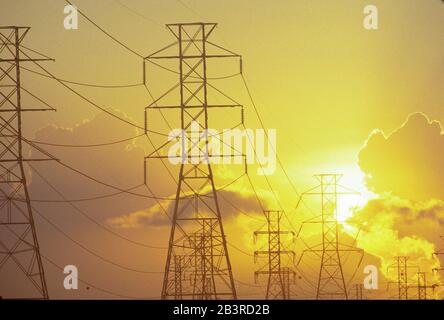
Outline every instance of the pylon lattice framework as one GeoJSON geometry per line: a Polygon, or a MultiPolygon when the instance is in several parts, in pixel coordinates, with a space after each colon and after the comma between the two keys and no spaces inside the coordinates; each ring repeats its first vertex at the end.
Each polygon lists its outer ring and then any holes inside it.
{"type": "Polygon", "coordinates": [[[358,300],[363,300],[363,284],[357,283],[359,284],[355,284],[355,299],[358,300]]]}
{"type": "Polygon", "coordinates": [[[263,211],[267,221],[267,230],[265,231],[259,230],[254,232],[255,241],[259,235],[267,235],[267,250],[259,250],[254,252],[255,261],[258,256],[264,256],[268,259],[266,267],[267,270],[260,270],[255,272],[255,278],[257,282],[259,275],[264,275],[268,276],[267,286],[265,299],[269,300],[278,299],[286,300],[290,299],[290,286],[295,280],[295,271],[289,267],[282,267],[284,256],[291,256],[292,261],[294,260],[295,254],[293,250],[284,250],[283,243],[281,236],[290,234],[294,238],[294,232],[292,231],[281,230],[281,219],[284,211],[271,210],[263,211]]]}
{"type": "Polygon", "coordinates": [[[421,292],[419,292],[422,288],[421,281],[422,276],[417,266],[413,266],[408,264],[409,257],[405,256],[396,256],[394,259],[395,263],[389,266],[388,269],[392,269],[392,268],[396,269],[397,275],[397,281],[396,281],[398,292],[398,300],[407,300],[411,298],[409,293],[409,289],[414,288],[418,289],[418,300],[421,292]],[[409,281],[410,277],[408,270],[413,268],[417,270],[418,280],[418,285],[414,285],[409,281]]]}
{"type": "MultiPolygon", "coordinates": [[[[238,103],[231,103],[214,105],[208,102],[208,92],[213,86],[208,83],[207,70],[207,59],[241,57],[207,40],[216,27],[216,23],[185,23],[183,24],[168,24],[167,28],[172,32],[177,41],[178,52],[169,53],[174,46],[170,45],[147,57],[147,61],[158,59],[179,59],[179,81],[180,101],[178,105],[158,105],[158,99],[145,109],[179,109],[183,141],[187,141],[187,147],[182,147],[182,154],[178,156],[183,160],[180,165],[179,176],[172,220],[172,224],[161,297],[167,299],[236,299],[236,292],[218,200],[211,167],[208,157],[223,157],[224,155],[209,154],[208,146],[209,138],[207,134],[210,108],[243,108],[238,103]],[[202,159],[200,154],[205,154],[208,158],[202,159]],[[209,53],[210,48],[219,52],[209,53]],[[191,140],[197,135],[198,141],[191,140]],[[197,147],[199,155],[194,154],[197,147]],[[199,128],[194,128],[197,122],[199,128]]],[[[169,156],[152,155],[146,158],[165,159],[169,156]]]]}
{"type": "Polygon", "coordinates": [[[404,256],[398,256],[397,258],[396,256],[397,268],[398,296],[399,300],[408,299],[408,268],[407,263],[408,257],[404,256]]]}
{"type": "Polygon", "coordinates": [[[338,183],[342,176],[341,174],[333,174],[328,173],[315,175],[320,184],[316,187],[307,192],[302,195],[315,195],[321,197],[321,210],[320,221],[310,220],[310,223],[320,223],[322,228],[322,242],[318,245],[311,248],[303,252],[314,252],[319,255],[321,260],[317,287],[316,292],[316,299],[348,299],[348,292],[344,276],[342,260],[342,256],[344,252],[362,252],[362,250],[351,246],[340,244],[339,237],[338,208],[338,195],[355,195],[359,193],[355,192],[342,192],[338,190],[338,183]]]}
{"type": "Polygon", "coordinates": [[[30,111],[46,111],[55,109],[23,108],[20,68],[21,62],[43,61],[52,60],[47,58],[32,58],[21,49],[21,42],[31,28],[11,26],[12,27],[0,27],[0,152],[0,285],[0,296],[10,296],[14,298],[35,298],[48,299],[48,292],[32,211],[23,162],[49,160],[48,158],[40,159],[28,159],[23,156],[23,146],[26,141],[22,138],[22,113],[30,111]]]}
{"type": "Polygon", "coordinates": [[[418,292],[418,300],[427,300],[427,287],[428,289],[427,283],[426,272],[418,272],[417,274],[418,282],[417,286],[418,292]]]}

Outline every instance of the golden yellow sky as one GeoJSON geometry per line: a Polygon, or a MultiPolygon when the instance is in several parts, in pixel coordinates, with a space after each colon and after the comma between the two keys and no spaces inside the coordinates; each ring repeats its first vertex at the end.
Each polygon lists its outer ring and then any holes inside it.
{"type": "MultiPolygon", "coordinates": [[[[358,167],[358,155],[374,129],[380,129],[388,136],[403,125],[410,113],[423,112],[429,119],[444,123],[443,101],[444,97],[444,8],[441,1],[408,0],[370,1],[379,8],[379,30],[369,31],[362,27],[364,0],[344,0],[332,1],[310,0],[253,1],[241,0],[212,1],[196,0],[130,1],[104,0],[96,1],[76,0],[75,4],[102,27],[136,51],[148,55],[174,40],[163,24],[175,22],[203,21],[219,23],[212,40],[242,55],[244,73],[266,126],[277,129],[277,151],[297,189],[302,192],[317,183],[311,175],[322,172],[344,173],[343,184],[365,193],[364,200],[344,200],[351,204],[363,204],[372,196],[363,183],[364,174],[358,167]]],[[[63,0],[15,1],[0,0],[0,20],[3,25],[25,25],[33,27],[24,44],[57,59],[44,65],[59,77],[80,82],[115,84],[137,83],[141,81],[141,61],[110,40],[84,19],[80,18],[79,30],[66,31],[63,27],[63,0]]],[[[62,128],[40,130],[40,137],[49,141],[65,142],[64,138],[77,142],[111,140],[115,137],[130,137],[135,131],[103,115],[93,119],[99,113],[55,82],[25,73],[23,85],[43,97],[59,109],[56,113],[27,118],[25,134],[32,137],[40,129],[52,124],[62,128]],[[77,126],[87,119],[92,121],[77,131],[55,132],[77,126]]],[[[64,159],[114,183],[129,186],[141,183],[140,168],[146,142],[137,141],[135,148],[80,154],[76,151],[52,150],[64,159]],[[120,157],[120,151],[129,152],[105,169],[99,164],[105,159],[120,157]]],[[[125,245],[117,241],[114,248],[85,224],[77,225],[74,218],[66,220],[51,214],[81,239],[92,243],[96,249],[131,265],[147,266],[146,256],[155,257],[148,262],[150,269],[163,270],[164,253],[125,245]],[[114,253],[115,248],[120,249],[122,256],[114,253]]],[[[142,88],[113,89],[75,88],[100,104],[123,112],[135,122],[143,125],[143,108],[151,102],[142,88]]],[[[117,270],[104,266],[106,272],[88,271],[87,275],[104,286],[146,297],[158,295],[160,283],[146,288],[147,280],[139,275],[125,277],[117,270]]],[[[297,198],[280,169],[269,179],[296,226],[311,215],[307,210],[294,211],[297,198]]],[[[261,226],[240,215],[228,221],[227,233],[242,249],[253,251],[248,233],[261,226]]],[[[101,221],[145,210],[145,203],[137,202],[130,207],[114,208],[110,201],[99,205],[85,204],[83,208],[99,213],[95,216],[101,221]]],[[[229,94],[246,105],[246,125],[256,129],[259,125],[240,78],[233,78],[226,85],[229,94]]],[[[144,227],[121,231],[130,237],[165,245],[169,228],[144,227]]],[[[252,282],[253,259],[230,248],[238,278],[245,282],[252,282]]],[[[155,96],[162,94],[171,76],[149,69],[148,83],[155,96]]],[[[61,252],[61,245],[50,241],[48,236],[43,236],[42,247],[63,261],[69,261],[69,255],[61,252]]],[[[87,195],[86,189],[99,194],[107,189],[87,189],[65,185],[66,192],[74,197],[87,195]]],[[[260,193],[267,198],[267,184],[263,178],[253,174],[252,178],[260,193]]],[[[95,265],[92,259],[71,247],[74,256],[88,266],[95,265]]],[[[218,170],[221,185],[235,175],[236,167],[225,172],[218,170]]],[[[247,181],[242,181],[232,189],[238,193],[248,189],[247,181]]],[[[162,179],[160,188],[165,197],[173,193],[162,179]]],[[[392,235],[393,227],[389,226],[388,237],[403,238],[402,230],[392,235]]],[[[53,279],[52,286],[59,296],[68,297],[67,293],[57,289],[57,282],[53,279]]],[[[223,75],[232,72],[218,66],[214,74],[223,75]]],[[[53,194],[35,189],[41,198],[51,198],[53,194]]],[[[67,209],[42,205],[43,209],[54,211],[67,209]]],[[[381,258],[385,254],[371,249],[371,254],[381,258]]],[[[430,198],[444,200],[440,195],[427,193],[430,198]]],[[[88,297],[97,294],[82,290],[81,295],[88,297]]],[[[370,230],[361,243],[372,240],[370,230]]],[[[375,153],[377,158],[387,156],[378,149],[375,153]]],[[[415,200],[404,194],[395,194],[408,200],[415,200]]],[[[239,289],[247,295],[249,287],[239,289]]],[[[155,173],[153,180],[164,178],[155,173]]]]}

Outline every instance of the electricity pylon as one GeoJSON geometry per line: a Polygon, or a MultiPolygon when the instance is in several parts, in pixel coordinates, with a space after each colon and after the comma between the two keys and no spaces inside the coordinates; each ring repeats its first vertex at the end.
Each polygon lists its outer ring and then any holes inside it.
{"type": "Polygon", "coordinates": [[[283,213],[283,211],[269,210],[264,212],[267,222],[267,231],[262,231],[260,230],[253,233],[256,242],[258,235],[267,235],[267,250],[259,250],[254,252],[255,262],[259,255],[264,255],[268,258],[268,262],[266,266],[267,270],[260,270],[255,272],[255,276],[256,282],[260,275],[267,275],[268,277],[267,287],[265,299],[279,299],[286,300],[290,299],[290,284],[295,281],[295,272],[291,268],[282,266],[284,263],[284,256],[291,256],[293,262],[295,254],[293,250],[285,250],[281,236],[290,234],[294,238],[294,232],[282,230],[280,224],[283,213]]]}
{"type": "Polygon", "coordinates": [[[355,299],[358,300],[363,300],[363,284],[358,284],[360,283],[356,284],[355,285],[355,299]]]}
{"type": "Polygon", "coordinates": [[[418,282],[417,286],[418,294],[418,300],[427,300],[427,290],[428,286],[427,285],[426,272],[418,272],[417,274],[418,282]]]}
{"type": "MultiPolygon", "coordinates": [[[[444,250],[440,250],[436,252],[435,251],[433,255],[437,257],[441,256],[439,255],[444,255],[444,250]]],[[[444,268],[442,267],[438,268],[434,268],[433,271],[435,272],[440,271],[444,271],[444,268]]],[[[440,238],[444,240],[444,236],[440,236],[442,237],[440,238]]]]}
{"type": "Polygon", "coordinates": [[[348,299],[348,292],[344,276],[342,261],[342,255],[346,252],[358,252],[363,253],[363,250],[354,247],[349,245],[341,244],[339,240],[338,205],[338,195],[358,195],[358,192],[350,191],[340,191],[338,183],[342,176],[341,174],[318,174],[314,176],[319,181],[319,185],[302,194],[303,195],[315,195],[321,197],[321,209],[320,220],[312,220],[303,223],[317,223],[321,225],[322,242],[303,251],[298,263],[301,261],[305,252],[314,252],[321,259],[316,295],[316,299],[348,299]]]}
{"type": "MultiPolygon", "coordinates": [[[[52,60],[48,58],[31,58],[20,44],[30,29],[29,27],[9,26],[11,27],[0,27],[0,145],[0,285],[0,296],[12,295],[16,298],[35,298],[48,299],[48,292],[30,200],[25,172],[24,163],[28,161],[38,161],[51,159],[25,158],[23,146],[27,142],[22,135],[22,113],[32,111],[45,111],[54,109],[44,109],[24,107],[24,102],[22,94],[29,91],[22,88],[20,73],[21,62],[32,62],[52,60]]],[[[32,146],[42,153],[42,149],[32,146]]]]}
{"type": "MultiPolygon", "coordinates": [[[[180,155],[168,156],[150,154],[147,158],[170,159],[174,158],[180,162],[180,168],[172,221],[172,225],[161,295],[162,299],[236,299],[236,293],[218,199],[216,191],[210,159],[224,155],[210,153],[208,145],[210,140],[208,135],[210,110],[217,108],[243,108],[240,104],[234,102],[219,104],[211,104],[208,99],[209,91],[221,93],[210,82],[207,73],[207,63],[212,58],[240,58],[240,56],[209,41],[208,39],[216,27],[216,23],[183,23],[179,24],[168,24],[167,28],[173,33],[176,42],[146,57],[145,61],[159,65],[159,61],[177,59],[179,66],[179,83],[177,87],[180,101],[159,105],[173,90],[169,91],[149,105],[146,109],[171,110],[179,110],[181,135],[176,138],[182,138],[180,155]],[[181,268],[175,267],[175,256],[183,257],[181,268]],[[182,280],[189,277],[189,281],[182,280]]],[[[145,111],[145,122],[148,127],[147,113],[145,111]]]]}
{"type": "Polygon", "coordinates": [[[408,257],[404,256],[398,256],[397,258],[396,256],[397,268],[398,294],[399,300],[405,299],[406,301],[408,298],[408,268],[407,263],[408,257]]]}
{"type": "Polygon", "coordinates": [[[408,265],[408,261],[409,257],[405,256],[398,256],[394,258],[396,262],[388,267],[388,269],[395,268],[397,272],[397,281],[396,281],[398,289],[398,300],[409,300],[409,288],[411,288],[409,281],[409,276],[408,269],[414,268],[418,270],[418,266],[412,266],[408,265]]]}

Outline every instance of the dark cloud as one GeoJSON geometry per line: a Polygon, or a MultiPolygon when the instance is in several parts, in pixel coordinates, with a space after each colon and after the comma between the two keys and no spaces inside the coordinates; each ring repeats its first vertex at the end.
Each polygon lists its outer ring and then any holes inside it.
{"type": "Polygon", "coordinates": [[[406,200],[391,196],[388,196],[370,200],[363,208],[356,208],[353,217],[349,219],[351,223],[358,222],[363,231],[369,231],[378,221],[379,225],[388,226],[396,231],[401,237],[408,236],[414,236],[423,238],[440,245],[439,235],[444,225],[444,201],[432,199],[427,201],[416,201],[406,200]],[[384,220],[383,224],[379,223],[384,220]]]}
{"type": "Polygon", "coordinates": [[[444,165],[444,137],[440,123],[436,121],[430,121],[424,114],[416,113],[411,115],[403,125],[387,137],[382,131],[376,131],[371,134],[366,144],[359,154],[359,166],[366,175],[366,181],[370,189],[379,194],[388,193],[408,199],[425,200],[433,198],[444,199],[444,165]]]}
{"type": "MultiPolygon", "coordinates": [[[[147,248],[141,243],[162,248],[168,241],[168,234],[159,230],[119,230],[115,232],[106,225],[105,221],[110,218],[150,207],[156,202],[151,199],[129,195],[99,184],[65,168],[53,160],[48,162],[31,162],[32,167],[27,167],[29,190],[34,210],[34,216],[41,253],[62,267],[69,264],[79,266],[80,278],[105,288],[128,293],[132,291],[129,287],[136,288],[134,295],[145,296],[147,275],[122,269],[113,263],[139,270],[163,270],[162,259],[147,259],[147,248]],[[91,201],[76,201],[71,203],[64,201],[59,192],[68,200],[87,198],[113,194],[117,195],[91,201]],[[50,187],[37,173],[51,184],[50,187]],[[54,200],[57,202],[47,202],[42,200],[54,200]],[[124,276],[125,282],[120,281],[124,276]]],[[[104,182],[125,189],[137,186],[133,191],[142,194],[149,194],[143,185],[143,169],[144,157],[149,146],[144,136],[124,142],[95,148],[87,148],[44,146],[45,149],[65,163],[104,182]]],[[[66,145],[81,145],[115,141],[139,135],[137,130],[100,112],[95,117],[68,128],[54,125],[45,126],[35,133],[34,140],[66,145]]],[[[64,273],[45,261],[45,271],[51,295],[63,298],[82,297],[108,297],[99,292],[82,284],[76,293],[66,291],[63,286],[64,273]]],[[[150,171],[151,181],[155,181],[157,185],[151,187],[160,196],[170,195],[167,187],[170,183],[163,174],[154,168],[150,171]]],[[[164,252],[157,249],[149,250],[149,256],[163,256],[164,252]]],[[[130,120],[121,112],[113,109],[113,113],[130,120]]],[[[157,282],[149,285],[155,291],[159,291],[157,282]]],[[[30,156],[40,157],[37,151],[30,156]]]]}
{"type": "MultiPolygon", "coordinates": [[[[173,211],[174,201],[162,202],[163,211],[157,204],[145,210],[138,211],[125,215],[120,216],[108,220],[109,224],[118,228],[134,228],[146,226],[164,226],[172,224],[169,219],[165,214],[166,210],[171,218],[173,211]]],[[[253,194],[244,195],[237,191],[219,190],[218,195],[219,206],[223,220],[225,220],[233,218],[240,214],[254,215],[262,212],[257,201],[257,200],[253,194]]],[[[190,205],[186,210],[181,212],[183,215],[192,214],[194,208],[190,205]]]]}

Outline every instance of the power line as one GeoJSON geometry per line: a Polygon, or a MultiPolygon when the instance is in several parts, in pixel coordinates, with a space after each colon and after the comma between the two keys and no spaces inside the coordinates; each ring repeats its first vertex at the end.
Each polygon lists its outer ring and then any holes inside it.
{"type": "Polygon", "coordinates": [[[164,26],[153,19],[146,16],[141,13],[130,7],[118,0],[114,0],[115,3],[126,9],[135,15],[139,16],[139,17],[156,25],[160,27],[162,27],[164,26]]]}
{"type": "Polygon", "coordinates": [[[98,254],[76,240],[66,233],[62,229],[47,218],[38,210],[33,205],[33,210],[46,222],[66,238],[91,255],[109,264],[117,267],[127,271],[144,274],[163,274],[163,271],[151,271],[141,270],[130,267],[125,266],[121,264],[115,262],[98,254]]]}
{"type": "MultiPolygon", "coordinates": [[[[125,48],[138,56],[143,58],[144,60],[152,63],[157,66],[174,73],[179,74],[178,72],[162,66],[150,60],[147,60],[139,54],[125,45],[107,32],[102,28],[95,23],[88,17],[84,13],[79,10],[79,13],[87,19],[91,23],[113,40],[125,48]]],[[[241,74],[243,80],[257,115],[258,116],[262,126],[264,128],[262,121],[259,116],[257,109],[244,77],[242,73],[236,73],[231,75],[220,77],[212,78],[214,79],[223,79],[233,77],[239,74],[241,74]]],[[[278,157],[278,162],[279,162],[287,178],[290,182],[292,184],[292,188],[297,192],[294,186],[288,176],[282,165],[278,157]]],[[[181,1],[176,0],[189,10],[194,11],[181,1]]],[[[152,98],[152,95],[145,83],[144,87],[145,87],[150,95],[152,98]]],[[[66,2],[72,5],[69,1],[66,0],[66,2]]],[[[132,10],[128,6],[127,9],[132,10]]],[[[161,113],[163,117],[163,113],[161,112],[161,113]]],[[[193,13],[197,14],[196,12],[193,13]]],[[[291,220],[290,223],[291,225],[291,220]]]]}
{"type": "MultiPolygon", "coordinates": [[[[122,43],[105,31],[91,20],[91,19],[86,16],[81,12],[80,12],[85,18],[93,24],[100,30],[103,32],[109,37],[127,49],[128,49],[133,53],[134,53],[139,56],[141,56],[140,55],[132,50],[122,43]]],[[[288,176],[285,171],[285,173],[288,179],[288,176]]],[[[70,4],[71,4],[68,0],[67,2],[70,4]]],[[[272,192],[274,193],[273,189],[272,192]]],[[[270,186],[271,188],[271,185],[270,186]]]]}
{"type": "MultiPolygon", "coordinates": [[[[58,163],[67,168],[95,182],[120,191],[120,192],[134,195],[147,198],[151,198],[156,200],[159,206],[164,212],[171,221],[171,219],[166,211],[163,207],[159,200],[172,200],[167,198],[156,197],[150,188],[146,184],[145,186],[149,192],[150,192],[151,196],[137,194],[103,182],[84,173],[79,170],[60,162],[58,163]]],[[[148,132],[155,133],[155,131],[147,130],[126,120],[121,118],[114,114],[105,110],[70,87],[62,82],[58,81],[62,85],[94,106],[98,107],[101,110],[118,119],[145,131],[148,132]]],[[[56,80],[58,79],[52,74],[40,65],[41,64],[36,63],[37,66],[47,73],[56,80]]],[[[149,139],[153,147],[154,145],[149,137],[149,139]]],[[[168,136],[167,135],[159,133],[164,136],[168,136]]],[[[32,144],[30,141],[27,142],[32,144]]]]}
{"type": "Polygon", "coordinates": [[[100,223],[71,202],[67,200],[65,196],[60,192],[58,188],[54,187],[36,168],[29,164],[31,168],[51,189],[55,192],[68,204],[76,211],[86,218],[91,222],[103,230],[113,235],[114,236],[136,245],[148,248],[157,249],[167,249],[164,247],[154,246],[139,242],[128,238],[123,236],[116,232],[108,228],[100,223]]]}
{"type": "MultiPolygon", "coordinates": [[[[107,33],[97,25],[91,20],[82,13],[81,14],[98,28],[108,36],[111,38],[116,41],[118,39],[116,39],[109,34],[107,33]]],[[[120,42],[118,43],[120,44],[134,53],[137,54],[137,53],[133,51],[120,42]]],[[[56,80],[63,81],[60,79],[58,79],[51,75],[51,78],[53,78],[56,80]]],[[[72,89],[67,86],[66,87],[75,93],[72,89]]],[[[127,192],[124,190],[122,190],[122,192],[127,192]]],[[[68,1],[65,2],[67,2],[70,4],[72,4],[68,1]]],[[[160,199],[156,197],[156,200],[160,199]]],[[[106,184],[104,185],[111,186],[107,184],[106,184]]],[[[46,71],[45,68],[44,70],[46,71]]],[[[89,102],[91,103],[90,100],[89,102]]],[[[96,179],[95,181],[97,182],[96,179]]],[[[60,146],[62,146],[61,144],[60,146]]]]}
{"type": "MultiPolygon", "coordinates": [[[[45,72],[52,78],[67,89],[79,97],[83,100],[87,102],[94,107],[111,116],[122,122],[123,122],[136,128],[145,131],[145,127],[140,126],[130,121],[119,116],[94,102],[65,83],[61,81],[55,76],[45,68],[35,61],[31,61],[45,72]]],[[[147,130],[151,133],[157,134],[163,136],[167,136],[169,135],[158,132],[150,130],[147,130]]],[[[25,53],[23,51],[23,50],[19,50],[28,57],[30,57],[25,53]]]]}
{"type": "MultiPolygon", "coordinates": [[[[270,181],[267,176],[268,175],[264,175],[264,177],[269,188],[276,202],[280,208],[289,223],[292,230],[292,231],[296,232],[296,230],[293,224],[287,215],[275,191],[272,186],[270,181]]],[[[258,158],[257,156],[257,152],[253,142],[251,140],[250,136],[248,136],[248,139],[253,150],[256,158],[258,158]]],[[[254,187],[248,174],[247,172],[247,176],[249,177],[250,184],[254,191],[254,187]]],[[[263,167],[261,163],[259,163],[260,166],[263,171],[263,167]]],[[[245,124],[244,127],[246,129],[245,124]]]]}
{"type": "Polygon", "coordinates": [[[95,196],[91,197],[79,198],[63,200],[47,199],[31,199],[31,202],[56,203],[64,203],[69,202],[73,203],[78,202],[84,202],[97,200],[109,198],[117,196],[126,193],[129,191],[136,189],[144,185],[145,184],[139,184],[139,185],[126,189],[123,191],[116,192],[114,193],[95,196]]]}
{"type": "MultiPolygon", "coordinates": [[[[214,77],[207,77],[208,80],[220,80],[232,78],[241,74],[240,72],[237,72],[232,74],[214,77]]],[[[158,67],[166,71],[176,74],[180,74],[180,73],[174,70],[164,66],[151,60],[148,60],[148,59],[144,61],[146,61],[152,64],[153,65],[158,67]]],[[[198,78],[197,76],[190,75],[189,78],[199,79],[198,78]]]]}
{"type": "MultiPolygon", "coordinates": [[[[78,281],[82,283],[99,291],[118,297],[122,298],[135,299],[142,299],[136,297],[124,295],[105,289],[102,288],[92,284],[79,278],[78,277],[78,281]]],[[[52,260],[44,255],[44,254],[40,253],[40,256],[49,263],[53,266],[62,271],[64,271],[64,268],[63,268],[57,264],[52,260]]],[[[8,226],[5,227],[13,234],[17,237],[21,237],[15,231],[8,226]]],[[[159,297],[153,297],[153,299],[154,299],[159,297]]]]}
{"type": "MultiPolygon", "coordinates": [[[[96,220],[92,218],[78,207],[74,205],[72,200],[68,200],[63,194],[46,179],[39,172],[36,168],[30,165],[30,166],[41,179],[54,191],[60,196],[63,200],[57,202],[69,203],[73,208],[89,220],[95,224],[102,229],[122,239],[134,244],[145,247],[149,248],[158,249],[166,249],[166,247],[162,247],[149,245],[136,241],[132,240],[121,235],[106,227],[101,224],[96,220]]],[[[219,190],[223,189],[232,184],[240,179],[244,175],[242,175],[226,185],[220,188],[219,190]]],[[[228,199],[224,197],[225,201],[231,205],[236,208],[228,199]]],[[[252,217],[241,210],[237,208],[240,212],[250,217],[252,217]]],[[[49,201],[43,201],[48,203],[49,201]]],[[[54,200],[50,202],[55,202],[54,200]]],[[[167,216],[169,215],[165,212],[167,216]]],[[[36,200],[31,200],[34,201],[36,200]]]]}
{"type": "Polygon", "coordinates": [[[254,257],[254,255],[247,252],[242,249],[241,249],[235,245],[231,242],[228,242],[227,240],[227,244],[239,252],[244,254],[245,255],[252,257],[254,257]]]}
{"type": "MultiPolygon", "coordinates": [[[[142,194],[129,191],[130,189],[126,190],[111,184],[102,181],[96,178],[92,177],[92,176],[77,169],[59,160],[57,163],[66,168],[88,179],[97,183],[116,190],[120,191],[120,192],[128,194],[139,197],[155,199],[160,200],[175,200],[175,199],[164,197],[158,197],[142,194]]],[[[24,140],[34,146],[32,142],[27,140],[23,138],[23,140],[24,140]]]]}
{"type": "Polygon", "coordinates": [[[239,284],[250,287],[257,288],[263,288],[266,286],[262,285],[256,285],[248,283],[235,279],[234,281],[239,284]]]}
{"type": "MultiPolygon", "coordinates": [[[[268,134],[265,128],[264,123],[260,115],[257,107],[250,90],[245,77],[243,73],[241,73],[241,77],[243,81],[245,87],[256,115],[267,139],[268,139],[268,134]]],[[[274,149],[278,163],[291,187],[297,196],[299,197],[300,195],[291,179],[290,178],[280,158],[274,149]]],[[[265,178],[268,185],[273,194],[274,197],[283,211],[292,230],[295,231],[295,228],[292,223],[288,216],[283,209],[273,189],[269,180],[265,174],[265,178]]],[[[301,201],[311,212],[311,210],[305,203],[301,197],[299,201],[301,201]]],[[[250,143],[253,147],[255,153],[256,155],[256,151],[254,148],[254,144],[250,141],[250,143]]],[[[275,148],[274,145],[270,147],[275,148]]],[[[262,169],[262,164],[261,167],[262,169]]]]}
{"type": "Polygon", "coordinates": [[[205,19],[200,14],[185,3],[184,2],[180,0],[175,0],[188,10],[195,15],[201,19],[205,19]]]}
{"type": "Polygon", "coordinates": [[[90,18],[82,11],[76,6],[71,3],[71,2],[67,0],[63,0],[67,3],[72,6],[76,7],[78,12],[87,20],[99,30],[115,42],[124,48],[131,53],[139,57],[139,58],[143,58],[143,56],[134,50],[129,47],[106,31],[96,23],[90,18]]]}
{"type": "Polygon", "coordinates": [[[108,187],[122,192],[128,194],[139,197],[145,198],[149,198],[159,200],[174,200],[176,199],[166,197],[148,196],[150,195],[141,194],[129,191],[102,181],[96,178],[92,177],[92,176],[70,166],[60,161],[58,161],[59,164],[64,167],[83,176],[84,177],[97,183],[108,187]]]}
{"type": "Polygon", "coordinates": [[[107,88],[111,89],[120,88],[128,88],[142,86],[143,84],[144,83],[124,84],[120,85],[98,84],[80,82],[69,80],[63,79],[59,77],[53,77],[37,71],[21,66],[20,68],[26,71],[46,78],[53,79],[57,80],[64,83],[74,84],[75,85],[88,87],[99,88],[107,88]]]}
{"type": "Polygon", "coordinates": [[[114,145],[133,140],[137,138],[141,137],[145,135],[146,134],[142,133],[129,138],[122,139],[110,142],[99,143],[93,144],[63,144],[53,143],[42,141],[30,139],[26,139],[29,141],[36,144],[42,145],[59,147],[76,148],[87,148],[98,147],[114,145]]]}
{"type": "MultiPolygon", "coordinates": [[[[115,292],[107,289],[102,288],[87,281],[77,278],[79,282],[80,282],[84,284],[89,287],[93,288],[104,293],[120,298],[131,299],[146,299],[146,298],[131,296],[126,295],[118,293],[115,292]]],[[[64,271],[64,268],[63,268],[45,255],[41,254],[42,258],[45,260],[54,267],[60,270],[60,271],[64,271]]]]}
{"type": "MultiPolygon", "coordinates": [[[[227,76],[227,78],[235,76],[239,74],[241,75],[243,82],[245,86],[251,102],[254,108],[256,114],[264,131],[268,139],[268,135],[265,129],[265,127],[252,96],[251,92],[248,86],[245,78],[243,74],[242,69],[240,73],[227,76]]],[[[299,193],[290,178],[281,161],[276,152],[276,156],[279,165],[283,171],[286,178],[297,195],[299,196],[299,193]]],[[[288,217],[280,204],[280,203],[266,176],[265,176],[268,185],[274,196],[274,197],[279,204],[286,217],[289,222],[291,227],[294,231],[295,229],[291,221],[288,217]]],[[[248,174],[247,173],[247,177],[254,192],[257,200],[262,210],[264,210],[260,199],[248,174]]],[[[167,68],[150,60],[146,60],[157,66],[166,70],[170,72],[177,73],[177,71],[167,68]]],[[[199,17],[200,15],[180,0],[176,0],[180,3],[185,7],[199,17]]],[[[254,148],[254,144],[250,142],[256,154],[256,150],[254,148]]]]}
{"type": "MultiPolygon", "coordinates": [[[[243,73],[241,73],[241,77],[245,86],[247,92],[254,110],[257,117],[263,130],[268,140],[268,135],[265,129],[265,126],[259,113],[255,103],[252,96],[251,92],[246,81],[245,77],[243,73]]],[[[296,188],[294,184],[290,178],[281,161],[278,155],[277,154],[276,150],[274,150],[276,154],[276,158],[278,161],[278,163],[282,170],[285,176],[295,193],[299,196],[299,193],[296,188]]],[[[273,145],[272,148],[274,148],[273,145]]]]}
{"type": "MultiPolygon", "coordinates": [[[[120,191],[120,192],[142,197],[151,198],[158,200],[175,200],[170,198],[165,198],[153,196],[143,195],[131,192],[109,184],[103,182],[68,165],[59,161],[58,163],[63,166],[89,179],[98,183],[106,186],[120,191]]],[[[38,63],[33,62],[44,71],[52,78],[60,83],[71,91],[85,100],[91,104],[97,107],[103,111],[115,117],[139,128],[146,129],[136,125],[130,123],[124,119],[121,118],[114,114],[108,112],[96,104],[65,84],[51,73],[44,68],[38,63]]],[[[154,131],[146,130],[150,132],[158,133],[154,131]]],[[[149,91],[145,84],[145,88],[149,91]]],[[[235,247],[236,249],[240,250],[239,248],[235,247]]],[[[31,140],[27,142],[32,142],[31,140]]]]}
{"type": "MultiPolygon", "coordinates": [[[[146,185],[144,184],[140,184],[130,188],[117,192],[109,194],[100,195],[91,197],[79,198],[62,200],[48,199],[31,199],[31,202],[57,203],[65,203],[69,202],[72,203],[79,202],[83,202],[97,200],[113,197],[126,193],[130,191],[146,185]]],[[[222,190],[226,188],[230,185],[234,183],[242,177],[243,175],[217,189],[222,190]]],[[[234,208],[247,216],[254,218],[250,216],[243,211],[237,207],[234,208]]],[[[234,207],[234,205],[224,196],[225,201],[234,207]]],[[[155,197],[161,200],[171,200],[166,198],[165,198],[155,197]]],[[[151,199],[156,199],[151,195],[147,196],[144,196],[151,199]]],[[[14,199],[19,201],[23,199],[14,199]]]]}

